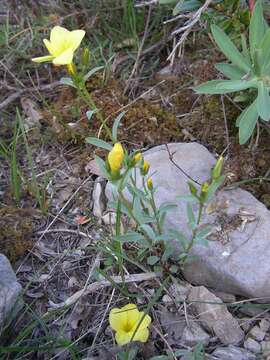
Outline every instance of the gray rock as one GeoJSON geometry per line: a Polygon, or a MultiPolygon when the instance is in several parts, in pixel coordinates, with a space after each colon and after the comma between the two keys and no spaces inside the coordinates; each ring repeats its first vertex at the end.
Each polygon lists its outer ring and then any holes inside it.
{"type": "Polygon", "coordinates": [[[247,350],[237,347],[231,345],[227,347],[220,347],[215,350],[211,355],[212,355],[214,359],[221,360],[256,360],[256,356],[254,354],[247,350]]]}
{"type": "Polygon", "coordinates": [[[189,295],[188,299],[192,304],[192,306],[198,316],[199,320],[204,327],[215,334],[224,345],[232,344],[236,345],[242,341],[244,337],[244,333],[241,329],[236,319],[234,319],[222,301],[204,287],[200,286],[201,287],[193,287],[189,295]]]}
{"type": "Polygon", "coordinates": [[[257,341],[250,337],[249,337],[245,340],[244,345],[244,347],[248,350],[249,350],[254,353],[257,354],[261,352],[261,347],[260,343],[257,342],[257,341]]]}
{"type": "MultiPolygon", "coordinates": [[[[213,200],[211,206],[213,213],[209,215],[204,214],[203,222],[211,225],[215,233],[209,241],[209,246],[195,245],[191,253],[196,258],[184,267],[184,275],[189,282],[198,285],[204,285],[219,291],[246,296],[251,298],[258,297],[262,298],[266,301],[270,301],[270,259],[270,213],[264,205],[248,192],[239,188],[231,191],[220,191],[213,200]]],[[[157,203],[170,202],[178,204],[178,211],[169,212],[166,221],[166,227],[176,228],[189,235],[189,230],[187,226],[186,207],[185,201],[178,201],[176,196],[189,194],[187,182],[188,178],[182,171],[200,183],[209,179],[211,169],[215,163],[215,158],[205,147],[197,143],[176,143],[169,145],[170,152],[173,153],[173,160],[183,171],[176,167],[170,160],[165,146],[159,146],[151,149],[145,153],[145,159],[150,162],[153,181],[157,188],[156,197],[157,203]]],[[[108,196],[111,191],[107,188],[108,196]]]]}
{"type": "Polygon", "coordinates": [[[211,338],[209,334],[205,331],[202,328],[196,321],[191,320],[184,330],[183,333],[181,340],[181,344],[192,347],[198,344],[199,342],[207,346],[211,338]]]}
{"type": "Polygon", "coordinates": [[[168,342],[170,345],[177,344],[178,344],[183,334],[184,330],[186,326],[186,323],[184,315],[179,313],[180,312],[170,312],[165,310],[161,312],[160,317],[160,322],[163,328],[166,333],[166,338],[168,342]]]}
{"type": "Polygon", "coordinates": [[[0,314],[0,333],[5,320],[7,320],[9,316],[14,316],[14,312],[15,314],[19,309],[22,304],[22,300],[18,297],[22,289],[16,278],[16,276],[7,258],[2,254],[0,254],[0,314]]]}
{"type": "Polygon", "coordinates": [[[263,330],[258,326],[254,326],[250,331],[249,334],[254,340],[261,341],[265,338],[266,332],[263,330]]]}

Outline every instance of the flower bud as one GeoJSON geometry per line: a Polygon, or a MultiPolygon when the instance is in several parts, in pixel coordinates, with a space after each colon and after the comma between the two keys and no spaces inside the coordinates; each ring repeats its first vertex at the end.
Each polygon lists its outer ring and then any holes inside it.
{"type": "Polygon", "coordinates": [[[124,158],[124,151],[122,147],[121,143],[117,142],[119,143],[115,143],[112,150],[109,152],[108,157],[108,162],[110,169],[112,173],[118,173],[121,168],[124,158]]]}
{"type": "Polygon", "coordinates": [[[149,161],[148,163],[145,159],[141,168],[141,171],[143,175],[146,175],[148,173],[150,166],[149,161]]]}
{"type": "Polygon", "coordinates": [[[220,176],[222,171],[224,159],[223,156],[220,156],[215,165],[212,171],[212,178],[214,179],[218,179],[220,176]]]}
{"type": "Polygon", "coordinates": [[[142,158],[142,154],[140,152],[138,153],[134,156],[134,159],[135,163],[139,162],[142,158]]]}
{"type": "Polygon", "coordinates": [[[84,48],[83,50],[82,57],[82,65],[84,66],[88,66],[89,64],[90,57],[90,53],[88,48],[84,48]]]}
{"type": "Polygon", "coordinates": [[[149,178],[147,181],[147,186],[150,191],[153,190],[153,183],[152,178],[149,178]]]}
{"type": "Polygon", "coordinates": [[[68,72],[71,76],[75,76],[77,72],[76,69],[76,65],[75,67],[74,63],[70,63],[72,64],[68,64],[67,67],[68,72]]]}

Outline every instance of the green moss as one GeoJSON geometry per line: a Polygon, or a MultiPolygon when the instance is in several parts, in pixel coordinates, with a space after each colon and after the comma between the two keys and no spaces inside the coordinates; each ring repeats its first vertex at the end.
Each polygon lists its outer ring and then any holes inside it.
{"type": "Polygon", "coordinates": [[[6,255],[12,263],[20,257],[28,250],[32,248],[33,244],[32,238],[33,226],[31,210],[14,208],[12,207],[7,207],[0,209],[0,252],[6,255]]]}

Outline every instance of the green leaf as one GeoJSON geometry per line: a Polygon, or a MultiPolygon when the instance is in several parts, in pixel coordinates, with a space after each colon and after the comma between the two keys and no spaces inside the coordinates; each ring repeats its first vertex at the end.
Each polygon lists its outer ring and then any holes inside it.
{"type": "Polygon", "coordinates": [[[245,58],[240,52],[230,39],[224,32],[224,31],[217,26],[212,24],[211,29],[212,33],[215,40],[217,44],[226,57],[235,65],[240,69],[247,73],[251,70],[250,69],[248,62],[245,58]]]}
{"type": "Polygon", "coordinates": [[[263,82],[264,81],[260,81],[258,84],[258,97],[256,102],[257,108],[258,113],[261,118],[265,121],[269,121],[270,117],[270,100],[269,91],[263,82]]]}
{"type": "Polygon", "coordinates": [[[174,16],[179,14],[181,12],[186,12],[193,11],[197,9],[202,5],[200,1],[196,0],[191,0],[187,1],[179,1],[178,3],[173,10],[173,14],[174,16]]]}
{"type": "Polygon", "coordinates": [[[149,256],[147,259],[147,264],[152,266],[153,265],[154,265],[159,262],[160,258],[159,260],[159,257],[155,256],[149,256]]]}
{"type": "Polygon", "coordinates": [[[194,89],[198,94],[223,94],[247,89],[255,86],[256,83],[255,80],[248,80],[250,81],[242,80],[211,80],[200,85],[194,89]]]}
{"type": "Polygon", "coordinates": [[[251,55],[253,60],[254,60],[255,51],[258,47],[264,37],[265,31],[265,25],[264,21],[262,5],[260,0],[258,0],[255,5],[251,19],[249,29],[249,42],[251,55]]]}
{"type": "Polygon", "coordinates": [[[269,28],[266,32],[261,44],[261,54],[262,58],[261,62],[262,66],[262,74],[270,64],[270,30],[269,28]]]}
{"type": "Polygon", "coordinates": [[[147,241],[145,239],[143,235],[137,232],[133,231],[128,231],[126,234],[117,236],[114,237],[114,240],[119,241],[123,243],[137,243],[142,244],[147,246],[149,245],[147,241]]]}
{"type": "Polygon", "coordinates": [[[244,33],[241,33],[241,39],[242,49],[242,53],[249,65],[251,68],[251,62],[250,53],[247,45],[247,41],[246,37],[244,33]]]}
{"type": "Polygon", "coordinates": [[[190,203],[188,203],[187,206],[187,212],[188,220],[188,224],[191,230],[194,230],[196,227],[196,222],[194,213],[192,207],[190,203]]]}
{"type": "Polygon", "coordinates": [[[87,73],[83,78],[85,82],[86,81],[93,75],[100,70],[104,68],[104,66],[99,66],[97,67],[96,67],[92,69],[88,72],[87,73]]]}
{"type": "Polygon", "coordinates": [[[225,179],[225,178],[224,174],[217,179],[212,181],[212,182],[209,187],[207,191],[207,196],[206,194],[205,201],[211,200],[210,199],[214,194],[220,186],[221,186],[225,179]]]}
{"type": "Polygon", "coordinates": [[[173,12],[173,16],[174,16],[180,13],[181,11],[182,5],[183,7],[184,0],[179,0],[175,7],[174,6],[173,12]]]}
{"type": "Polygon", "coordinates": [[[188,240],[184,234],[182,232],[175,229],[170,229],[169,231],[169,235],[171,239],[172,240],[176,240],[174,239],[179,240],[183,247],[185,247],[188,243],[189,241],[188,240]]]}
{"type": "Polygon", "coordinates": [[[146,224],[142,224],[140,227],[147,235],[151,240],[155,242],[156,240],[156,235],[151,226],[146,224]]]}
{"type": "Polygon", "coordinates": [[[165,5],[170,4],[174,4],[179,0],[159,0],[159,4],[165,5]]]}
{"type": "Polygon", "coordinates": [[[60,84],[61,84],[73,87],[73,88],[77,88],[76,87],[73,82],[71,78],[67,77],[62,77],[60,80],[60,84]]]}
{"type": "Polygon", "coordinates": [[[102,148],[106,150],[111,151],[112,149],[112,145],[100,139],[93,137],[89,137],[85,139],[86,143],[102,148]]]}
{"type": "Polygon", "coordinates": [[[86,113],[87,119],[90,121],[93,115],[98,112],[98,109],[93,109],[95,110],[88,110],[86,113]]]}
{"type": "Polygon", "coordinates": [[[241,79],[245,74],[245,72],[241,70],[237,67],[233,65],[225,63],[220,63],[215,65],[216,69],[230,79],[233,80],[241,79]]]}
{"type": "Polygon", "coordinates": [[[247,142],[248,140],[251,136],[258,120],[259,115],[258,114],[257,110],[256,99],[251,105],[244,110],[240,116],[238,123],[239,129],[239,142],[241,145],[247,142]]]}
{"type": "Polygon", "coordinates": [[[106,177],[109,177],[110,175],[107,170],[106,166],[105,161],[96,155],[95,158],[94,158],[98,166],[103,173],[106,177]]]}
{"type": "Polygon", "coordinates": [[[162,204],[159,208],[158,211],[159,214],[168,212],[169,211],[173,210],[177,208],[177,205],[176,204],[166,203],[167,202],[163,203],[162,204]]]}
{"type": "Polygon", "coordinates": [[[112,130],[112,138],[114,142],[117,142],[117,133],[120,122],[126,113],[124,110],[123,112],[122,112],[118,115],[114,121],[113,127],[112,130]]]}
{"type": "Polygon", "coordinates": [[[180,196],[176,196],[177,201],[178,200],[192,202],[197,202],[198,200],[197,198],[192,195],[178,195],[180,196]]]}

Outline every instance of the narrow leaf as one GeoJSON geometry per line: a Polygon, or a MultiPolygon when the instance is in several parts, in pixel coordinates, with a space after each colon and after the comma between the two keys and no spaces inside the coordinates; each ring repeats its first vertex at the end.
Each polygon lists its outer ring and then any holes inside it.
{"type": "Polygon", "coordinates": [[[245,74],[245,72],[241,70],[237,67],[233,65],[225,63],[220,63],[215,65],[216,69],[226,76],[227,77],[232,80],[238,80],[242,78],[245,74]]]}
{"type": "Polygon", "coordinates": [[[87,73],[84,77],[84,79],[83,77],[84,81],[86,81],[93,75],[100,70],[104,68],[104,66],[98,66],[100,67],[96,67],[92,69],[88,72],[87,73]]]}
{"type": "Polygon", "coordinates": [[[234,64],[240,69],[244,71],[244,72],[248,72],[250,69],[248,62],[245,58],[240,52],[230,39],[225,33],[224,31],[217,26],[212,24],[211,29],[212,33],[215,40],[217,44],[226,57],[234,64]]]}
{"type": "Polygon", "coordinates": [[[258,84],[258,96],[256,104],[257,106],[257,110],[260,117],[265,121],[269,121],[270,117],[270,100],[269,91],[265,85],[261,80],[258,84]]]}
{"type": "Polygon", "coordinates": [[[256,2],[251,19],[249,29],[249,40],[251,55],[254,61],[254,56],[256,48],[258,48],[258,47],[262,40],[264,36],[265,30],[265,26],[264,22],[262,5],[260,0],[256,2]]]}
{"type": "Polygon", "coordinates": [[[111,151],[112,149],[112,145],[100,139],[93,137],[89,137],[85,139],[86,143],[102,148],[106,150],[111,151]]]}
{"type": "Polygon", "coordinates": [[[255,80],[248,80],[250,81],[242,80],[213,80],[202,84],[195,88],[196,93],[203,94],[223,94],[247,89],[253,87],[255,87],[255,80]]]}
{"type": "Polygon", "coordinates": [[[248,140],[251,136],[258,120],[259,116],[257,111],[256,100],[250,105],[250,106],[246,108],[240,116],[241,117],[239,123],[239,142],[241,145],[247,142],[248,140]]]}
{"type": "Polygon", "coordinates": [[[112,137],[114,142],[117,142],[117,133],[120,122],[126,113],[125,111],[124,111],[120,113],[114,121],[113,127],[112,130],[112,137]]]}

